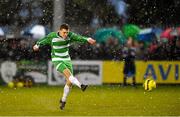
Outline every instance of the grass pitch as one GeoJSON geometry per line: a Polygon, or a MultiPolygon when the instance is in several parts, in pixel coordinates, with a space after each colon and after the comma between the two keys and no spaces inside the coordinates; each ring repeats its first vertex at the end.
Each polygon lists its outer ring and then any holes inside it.
{"type": "Polygon", "coordinates": [[[64,115],[69,116],[76,116],[74,115],[83,116],[87,115],[90,116],[94,115],[97,116],[99,115],[104,116],[124,116],[122,115],[131,116],[147,116],[145,115],[151,116],[158,115],[169,116],[174,115],[172,116],[180,115],[180,86],[169,86],[161,85],[151,92],[145,92],[142,86],[138,86],[137,89],[130,86],[126,87],[121,87],[117,85],[104,85],[102,86],[91,86],[84,92],[74,86],[71,91],[67,102],[66,107],[63,111],[59,109],[59,100],[62,95],[63,90],[63,86],[57,86],[53,87],[47,86],[38,86],[30,88],[23,88],[11,89],[4,86],[0,86],[0,116],[6,115],[10,116],[14,115],[19,116],[35,116],[33,115],[42,116],[60,116],[64,115]]]}

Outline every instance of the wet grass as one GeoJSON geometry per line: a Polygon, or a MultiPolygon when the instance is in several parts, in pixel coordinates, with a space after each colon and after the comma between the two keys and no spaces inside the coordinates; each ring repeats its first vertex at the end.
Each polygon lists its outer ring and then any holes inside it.
{"type": "Polygon", "coordinates": [[[88,115],[90,116],[94,115],[99,116],[97,115],[106,116],[115,116],[113,115],[121,116],[125,115],[126,116],[145,116],[147,115],[152,116],[156,115],[165,116],[169,116],[174,115],[172,116],[180,115],[180,86],[175,86],[163,85],[158,86],[158,88],[150,92],[145,92],[141,86],[134,88],[130,86],[126,87],[121,87],[117,85],[104,85],[102,86],[90,86],[85,93],[80,91],[77,87],[73,87],[69,96],[65,110],[61,111],[59,108],[59,98],[62,96],[63,86],[38,86],[31,88],[27,88],[11,89],[4,86],[0,86],[0,116],[4,115],[13,116],[11,115],[22,116],[35,116],[33,115],[42,116],[63,116],[61,115],[71,116],[75,115],[82,116],[88,115]]]}

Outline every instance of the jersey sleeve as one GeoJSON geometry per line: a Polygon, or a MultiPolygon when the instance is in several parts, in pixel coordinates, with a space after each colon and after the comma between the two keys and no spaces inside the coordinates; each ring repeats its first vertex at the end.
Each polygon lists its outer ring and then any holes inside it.
{"type": "Polygon", "coordinates": [[[89,41],[87,41],[88,37],[85,37],[72,32],[69,32],[68,35],[69,39],[70,37],[71,42],[80,42],[85,43],[89,41]]]}
{"type": "Polygon", "coordinates": [[[128,48],[124,47],[122,50],[123,59],[124,57],[125,59],[128,55],[128,48]]]}
{"type": "Polygon", "coordinates": [[[53,32],[49,34],[43,38],[39,39],[36,43],[36,45],[41,46],[47,45],[51,45],[51,41],[54,34],[53,32]]]}

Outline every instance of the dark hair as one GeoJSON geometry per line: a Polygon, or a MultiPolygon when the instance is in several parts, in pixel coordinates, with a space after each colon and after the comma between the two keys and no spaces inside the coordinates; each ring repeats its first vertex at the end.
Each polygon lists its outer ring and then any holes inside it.
{"type": "Polygon", "coordinates": [[[65,23],[60,26],[60,30],[63,29],[69,30],[68,29],[70,28],[68,24],[65,23]]]}

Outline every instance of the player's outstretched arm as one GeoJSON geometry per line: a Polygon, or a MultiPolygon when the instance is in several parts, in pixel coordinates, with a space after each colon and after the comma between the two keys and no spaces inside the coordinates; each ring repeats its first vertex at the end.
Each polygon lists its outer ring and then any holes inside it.
{"type": "Polygon", "coordinates": [[[40,49],[38,48],[44,45],[51,45],[52,36],[53,37],[57,35],[55,34],[57,33],[53,32],[49,34],[43,38],[39,39],[33,47],[34,52],[35,51],[38,51],[40,49]]]}
{"type": "Polygon", "coordinates": [[[36,43],[33,47],[34,52],[35,51],[38,51],[39,49],[39,47],[36,43]]]}
{"type": "Polygon", "coordinates": [[[96,44],[96,40],[92,39],[93,38],[88,38],[87,40],[89,44],[93,45],[96,44]]]}
{"type": "Polygon", "coordinates": [[[87,43],[87,42],[93,45],[93,44],[97,43],[95,42],[97,41],[91,38],[85,37],[75,33],[71,32],[69,32],[68,35],[72,41],[70,42],[78,42],[87,43]]]}

